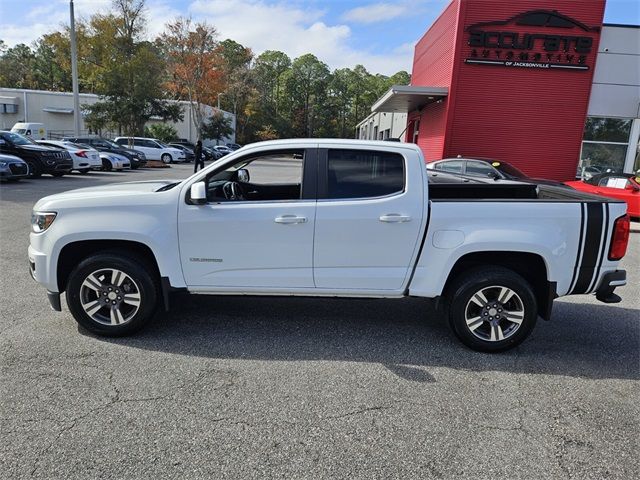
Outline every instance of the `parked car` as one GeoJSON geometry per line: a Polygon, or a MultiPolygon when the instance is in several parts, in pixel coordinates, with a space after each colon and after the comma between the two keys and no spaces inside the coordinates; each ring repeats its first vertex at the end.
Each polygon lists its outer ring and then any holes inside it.
{"type": "Polygon", "coordinates": [[[236,143],[227,143],[226,145],[229,149],[233,151],[237,150],[241,148],[241,145],[240,145],[236,143]]]}
{"type": "Polygon", "coordinates": [[[515,182],[429,183],[422,152],[416,144],[338,139],[293,139],[250,144],[182,181],[144,181],[94,187],[44,197],[34,207],[28,255],[31,274],[45,289],[53,309],[61,311],[60,292],[66,291],[67,304],[74,318],[89,331],[103,335],[126,335],[148,324],[159,305],[169,306],[173,289],[192,293],[390,298],[409,296],[432,298],[462,342],[473,349],[493,352],[515,347],[530,334],[539,316],[549,320],[554,297],[595,292],[597,299],[608,304],[621,301],[614,289],[626,283],[626,272],[618,268],[629,240],[629,221],[624,203],[554,186],[515,182]]]}
{"type": "Polygon", "coordinates": [[[8,181],[16,181],[29,176],[29,172],[28,165],[21,159],[13,155],[0,154],[0,179],[8,181]]]}
{"type": "Polygon", "coordinates": [[[210,147],[214,150],[223,156],[224,156],[233,152],[229,147],[222,145],[218,145],[210,147]]]}
{"type": "Polygon", "coordinates": [[[544,179],[529,177],[517,168],[506,162],[490,159],[455,157],[427,163],[427,169],[439,170],[468,176],[490,178],[496,180],[508,180],[525,181],[540,184],[545,184],[559,186],[564,185],[560,182],[544,179]]]}
{"type": "Polygon", "coordinates": [[[212,148],[208,146],[203,146],[203,153],[205,156],[205,161],[216,160],[220,159],[223,156],[222,153],[216,151],[212,148]]]}
{"type": "Polygon", "coordinates": [[[176,148],[183,151],[185,155],[185,161],[188,162],[194,161],[195,157],[195,151],[185,145],[181,144],[173,143],[169,143],[168,146],[174,148],[176,148]]]}
{"type": "MultiPolygon", "coordinates": [[[[202,149],[205,162],[206,161],[216,160],[222,156],[213,150],[209,147],[204,144],[202,149]]],[[[183,145],[193,151],[195,151],[196,145],[186,139],[179,139],[174,141],[169,144],[171,146],[183,145]]]]}
{"type": "Polygon", "coordinates": [[[127,157],[111,152],[99,152],[100,157],[103,171],[113,171],[111,170],[121,171],[126,168],[130,168],[130,161],[127,157]]]}
{"type": "Polygon", "coordinates": [[[636,174],[612,173],[600,173],[589,178],[583,181],[574,181],[566,182],[566,184],[578,190],[610,198],[622,200],[627,203],[627,211],[630,216],[636,218],[640,218],[640,173],[636,174]]]}
{"type": "Polygon", "coordinates": [[[70,172],[73,167],[73,162],[69,154],[66,150],[43,146],[38,144],[29,138],[13,132],[0,131],[0,153],[12,155],[19,157],[27,163],[29,168],[29,175],[32,177],[39,177],[43,174],[49,174],[53,176],[60,177],[70,172]]]}
{"type": "Polygon", "coordinates": [[[85,136],[87,137],[65,137],[64,140],[83,145],[93,148],[101,152],[113,153],[127,158],[133,170],[146,166],[147,159],[143,152],[133,149],[126,148],[110,140],[98,137],[85,136]]]}
{"type": "Polygon", "coordinates": [[[99,170],[102,168],[102,164],[99,153],[97,150],[66,141],[46,140],[41,140],[36,143],[51,147],[64,149],[68,151],[73,161],[73,169],[83,174],[87,174],[91,170],[99,170]]]}
{"type": "Polygon", "coordinates": [[[170,147],[155,139],[139,137],[118,137],[113,140],[120,146],[129,146],[131,141],[135,149],[143,152],[148,160],[160,160],[165,163],[182,162],[186,161],[185,153],[181,150],[176,148],[170,147]]]}

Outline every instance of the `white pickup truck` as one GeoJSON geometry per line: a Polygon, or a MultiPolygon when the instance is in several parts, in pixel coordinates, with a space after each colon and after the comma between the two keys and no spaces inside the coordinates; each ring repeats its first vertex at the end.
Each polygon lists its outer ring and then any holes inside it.
{"type": "Polygon", "coordinates": [[[617,266],[626,251],[630,224],[624,203],[584,194],[567,188],[516,182],[508,183],[430,180],[421,151],[413,144],[367,141],[300,139],[255,143],[236,151],[183,181],[145,181],[86,188],[42,198],[34,207],[28,255],[32,277],[46,288],[52,308],[61,311],[60,292],[65,292],[69,309],[80,325],[100,335],[125,335],[147,324],[160,304],[168,310],[171,291],[180,290],[198,294],[288,295],[340,297],[402,298],[408,296],[434,298],[457,336],[469,347],[484,351],[500,351],[516,346],[528,336],[539,317],[549,319],[554,298],[565,295],[595,293],[599,300],[610,303],[620,300],[613,289],[626,283],[626,273],[617,266]]]}

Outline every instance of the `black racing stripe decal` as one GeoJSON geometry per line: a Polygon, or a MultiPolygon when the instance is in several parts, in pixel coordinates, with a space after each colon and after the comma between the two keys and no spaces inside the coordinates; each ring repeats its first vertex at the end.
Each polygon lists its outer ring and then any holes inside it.
{"type": "Polygon", "coordinates": [[[567,293],[571,294],[574,287],[575,281],[576,283],[578,269],[580,262],[583,246],[584,235],[585,213],[585,204],[581,202],[580,207],[581,211],[580,224],[579,240],[577,246],[576,258],[574,266],[572,278],[567,293]]]}
{"type": "Polygon", "coordinates": [[[594,272],[594,276],[590,285],[588,292],[592,292],[596,287],[597,280],[599,279],[600,270],[602,266],[603,260],[605,255],[607,255],[606,250],[608,239],[609,217],[609,207],[607,203],[603,203],[604,215],[604,233],[602,237],[602,243],[600,251],[600,255],[597,267],[594,272]]]}
{"type": "Polygon", "coordinates": [[[602,203],[587,203],[587,223],[585,235],[585,243],[580,267],[576,284],[572,293],[579,294],[586,293],[593,277],[599,254],[602,232],[602,226],[603,216],[602,203]]]}

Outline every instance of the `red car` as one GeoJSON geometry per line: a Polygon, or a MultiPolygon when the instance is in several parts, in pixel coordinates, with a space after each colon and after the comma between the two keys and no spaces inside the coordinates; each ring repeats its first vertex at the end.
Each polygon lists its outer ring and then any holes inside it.
{"type": "Polygon", "coordinates": [[[630,217],[640,218],[640,176],[632,174],[614,173],[604,173],[595,175],[587,180],[565,182],[565,184],[578,190],[606,197],[623,200],[628,204],[627,212],[630,217]]]}

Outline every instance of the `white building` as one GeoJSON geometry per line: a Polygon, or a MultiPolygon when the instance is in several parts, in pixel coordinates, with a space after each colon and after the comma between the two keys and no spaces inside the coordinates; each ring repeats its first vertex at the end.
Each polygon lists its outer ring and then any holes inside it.
{"type": "MultiPolygon", "coordinates": [[[[59,138],[66,135],[74,135],[73,94],[69,92],[56,92],[36,90],[4,88],[0,86],[0,129],[10,129],[15,123],[22,122],[44,123],[50,138],[59,138]]],[[[178,130],[178,138],[184,138],[193,142],[197,140],[197,133],[191,120],[191,106],[189,102],[179,101],[183,108],[184,121],[176,122],[166,122],[178,130]]],[[[80,105],[93,104],[99,101],[99,95],[80,93],[80,105]]],[[[222,111],[224,115],[230,119],[234,133],[236,126],[236,118],[233,113],[222,111]]],[[[96,133],[88,131],[82,115],[81,120],[81,134],[96,133]]],[[[221,143],[235,142],[235,133],[225,139],[221,143]]],[[[216,109],[206,105],[207,115],[213,114],[216,109]]],[[[114,137],[118,132],[103,132],[103,135],[114,137]]],[[[162,119],[153,119],[147,124],[162,123],[162,119]]]]}
{"type": "MultiPolygon", "coordinates": [[[[587,120],[583,136],[580,163],[581,168],[597,165],[605,165],[612,169],[631,173],[640,170],[640,26],[604,24],[602,30],[587,114],[587,120]]],[[[398,138],[402,141],[406,141],[407,114],[399,112],[372,112],[356,126],[355,138],[372,139],[398,138]]]]}

